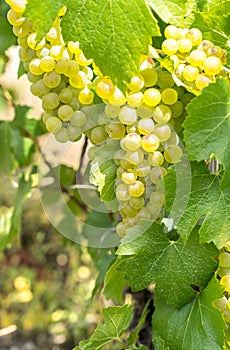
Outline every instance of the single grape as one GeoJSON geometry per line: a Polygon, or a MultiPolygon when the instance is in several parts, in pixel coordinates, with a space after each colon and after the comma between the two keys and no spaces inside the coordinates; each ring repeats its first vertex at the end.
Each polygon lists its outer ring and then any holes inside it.
{"type": "Polygon", "coordinates": [[[230,311],[228,308],[226,311],[225,309],[222,313],[222,316],[225,322],[226,321],[228,323],[230,323],[230,311]]]}
{"type": "Polygon", "coordinates": [[[126,102],[126,98],[122,92],[119,88],[115,87],[115,89],[113,93],[108,99],[109,103],[115,106],[121,106],[125,104],[126,102]]]}
{"type": "Polygon", "coordinates": [[[70,120],[70,124],[74,126],[84,126],[86,122],[87,118],[85,113],[79,110],[77,111],[75,111],[70,120]]]}
{"type": "Polygon", "coordinates": [[[164,157],[167,162],[170,163],[174,164],[180,161],[180,159],[183,154],[182,149],[178,146],[174,145],[170,145],[164,152],[164,157]]]}
{"type": "Polygon", "coordinates": [[[172,77],[172,74],[167,71],[158,70],[158,78],[157,85],[162,89],[169,88],[173,86],[174,85],[174,81],[172,77]]]}
{"type": "Polygon", "coordinates": [[[220,266],[225,267],[229,267],[230,269],[230,253],[226,252],[222,252],[219,256],[219,260],[220,266]]]}
{"type": "Polygon", "coordinates": [[[50,56],[52,57],[56,60],[61,60],[63,57],[64,49],[65,51],[65,46],[63,45],[53,45],[52,47],[51,45],[50,52],[50,56]]]}
{"type": "Polygon", "coordinates": [[[134,75],[131,79],[130,83],[128,84],[127,85],[130,90],[136,92],[136,91],[140,91],[144,86],[144,78],[140,75],[134,75]]]}
{"type": "Polygon", "coordinates": [[[167,125],[166,124],[164,125],[158,124],[160,125],[156,125],[154,130],[153,131],[154,136],[157,137],[160,142],[164,142],[168,140],[170,138],[171,134],[171,128],[167,125]]]}
{"type": "Polygon", "coordinates": [[[138,134],[134,133],[130,133],[125,137],[124,142],[125,146],[128,151],[134,151],[138,150],[141,146],[141,138],[138,134]]]}
{"type": "Polygon", "coordinates": [[[212,75],[216,75],[220,72],[222,68],[222,64],[220,59],[219,58],[214,56],[210,56],[210,57],[205,58],[203,64],[204,70],[206,74],[212,75]]]}
{"type": "Polygon", "coordinates": [[[42,98],[42,104],[44,109],[56,109],[54,108],[58,107],[60,100],[59,102],[59,98],[58,94],[51,92],[47,94],[45,94],[42,98]]]}
{"type": "Polygon", "coordinates": [[[159,104],[161,100],[161,95],[160,91],[154,88],[147,88],[144,93],[143,102],[149,106],[155,106],[159,104]]]}
{"type": "Polygon", "coordinates": [[[174,25],[169,25],[165,28],[164,33],[165,37],[168,39],[177,39],[178,37],[178,28],[174,25]]]}
{"type": "Polygon", "coordinates": [[[58,86],[61,82],[61,75],[57,73],[54,71],[50,72],[48,72],[44,74],[43,79],[45,85],[49,88],[54,88],[58,86]]]}
{"type": "Polygon", "coordinates": [[[191,51],[193,45],[191,40],[187,38],[182,38],[178,40],[178,51],[182,53],[187,53],[191,51]]]}
{"type": "Polygon", "coordinates": [[[139,117],[145,119],[149,119],[153,117],[153,109],[150,107],[146,105],[142,105],[142,106],[137,107],[137,113],[139,117]]]}
{"type": "Polygon", "coordinates": [[[124,171],[121,176],[122,181],[127,184],[129,184],[133,183],[136,179],[136,174],[134,172],[124,171]]]}
{"type": "Polygon", "coordinates": [[[129,201],[129,205],[135,209],[141,209],[144,205],[145,201],[143,197],[131,197],[129,201]]]}
{"type": "Polygon", "coordinates": [[[206,53],[204,51],[200,50],[196,49],[198,50],[195,50],[191,51],[189,56],[188,58],[188,62],[193,66],[198,67],[203,65],[204,60],[206,57],[206,53]]]}
{"type": "Polygon", "coordinates": [[[154,128],[155,125],[153,120],[151,119],[143,119],[139,120],[137,127],[138,127],[138,131],[141,132],[139,133],[144,135],[151,134],[153,132],[154,128]]]}
{"type": "Polygon", "coordinates": [[[97,95],[103,99],[106,99],[110,97],[114,92],[115,88],[113,83],[110,79],[104,78],[99,78],[97,82],[96,83],[96,91],[97,95]]]}
{"type": "Polygon", "coordinates": [[[200,44],[202,40],[202,34],[200,30],[196,28],[191,28],[186,34],[186,38],[190,39],[192,43],[193,46],[196,46],[200,44]]]}
{"type": "Polygon", "coordinates": [[[55,71],[59,74],[65,74],[68,68],[68,61],[64,59],[61,59],[57,61],[55,67],[55,71]]]}
{"type": "Polygon", "coordinates": [[[198,50],[204,50],[202,51],[207,52],[210,48],[214,46],[212,42],[208,40],[205,40],[201,41],[201,42],[199,46],[198,45],[198,50]]]}
{"type": "Polygon", "coordinates": [[[40,97],[41,97],[46,94],[48,94],[50,90],[49,89],[44,83],[43,79],[41,79],[35,83],[31,84],[30,89],[33,95],[40,97]]]}
{"type": "Polygon", "coordinates": [[[167,105],[171,105],[177,102],[178,98],[178,94],[176,90],[172,88],[167,88],[163,90],[161,94],[162,99],[163,100],[161,101],[167,105]]]}
{"type": "Polygon", "coordinates": [[[133,125],[137,120],[137,113],[136,109],[126,105],[120,109],[119,118],[122,124],[131,125],[133,125]]]}
{"type": "Polygon", "coordinates": [[[223,311],[227,309],[228,307],[228,301],[226,297],[224,295],[223,297],[213,300],[212,305],[215,308],[221,311],[223,311]]]}
{"type": "Polygon", "coordinates": [[[130,199],[131,197],[129,190],[129,185],[122,183],[117,186],[115,191],[117,199],[120,201],[126,201],[130,199]]]}
{"type": "Polygon", "coordinates": [[[172,118],[177,118],[181,116],[184,110],[184,109],[183,105],[181,101],[178,101],[172,105],[170,105],[170,107],[172,118]]]}
{"type": "Polygon", "coordinates": [[[69,135],[69,140],[73,142],[78,141],[82,136],[82,131],[80,127],[76,127],[71,125],[70,123],[67,127],[67,131],[69,135]]]}
{"type": "Polygon", "coordinates": [[[207,51],[207,55],[210,56],[215,56],[221,59],[223,56],[223,49],[222,51],[221,47],[217,46],[214,46],[210,48],[207,51]]]}
{"type": "Polygon", "coordinates": [[[158,166],[163,164],[164,160],[164,158],[161,152],[157,151],[153,151],[155,152],[149,154],[148,157],[148,161],[150,165],[154,166],[158,166]]]}
{"type": "Polygon", "coordinates": [[[94,95],[93,91],[92,91],[86,86],[85,85],[84,89],[81,90],[78,97],[79,98],[79,102],[84,105],[88,105],[93,103],[94,95]]]}
{"type": "Polygon", "coordinates": [[[130,106],[134,108],[142,105],[143,99],[143,93],[141,92],[132,92],[134,93],[130,93],[127,97],[127,102],[129,105],[130,106]]]}
{"type": "Polygon", "coordinates": [[[117,234],[122,237],[125,236],[126,232],[126,228],[124,224],[121,222],[117,224],[116,229],[117,234]]]}
{"type": "Polygon", "coordinates": [[[94,144],[99,144],[105,141],[107,137],[107,135],[104,127],[102,126],[98,126],[94,128],[93,128],[90,133],[90,141],[94,144]]]}
{"type": "Polygon", "coordinates": [[[164,203],[164,193],[159,191],[156,191],[152,193],[150,197],[150,202],[153,206],[157,208],[161,208],[164,203]]]}
{"type": "Polygon", "coordinates": [[[158,184],[161,179],[167,174],[167,170],[164,167],[160,166],[156,166],[155,168],[154,166],[150,172],[150,178],[153,184],[158,184]]]}
{"type": "Polygon", "coordinates": [[[78,74],[79,70],[79,66],[77,62],[74,60],[69,60],[64,74],[68,77],[73,77],[78,74]]]}
{"type": "Polygon", "coordinates": [[[69,79],[69,82],[72,87],[79,89],[83,89],[87,81],[87,78],[85,73],[81,71],[79,71],[75,76],[71,76],[69,79]]]}
{"type": "Polygon", "coordinates": [[[55,60],[53,58],[49,56],[46,56],[42,58],[40,62],[40,68],[45,72],[52,72],[50,71],[54,70],[55,66],[55,60]]]}
{"type": "Polygon", "coordinates": [[[55,133],[55,138],[58,142],[63,143],[67,142],[68,140],[69,142],[69,135],[66,128],[64,127],[62,127],[62,128],[59,132],[55,133]]]}
{"type": "Polygon", "coordinates": [[[59,132],[62,128],[62,123],[60,119],[56,117],[50,117],[47,121],[46,123],[46,127],[49,132],[55,133],[59,132]]]}
{"type": "Polygon", "coordinates": [[[133,165],[137,165],[141,163],[143,161],[144,157],[144,156],[143,152],[139,149],[136,151],[127,151],[126,155],[126,159],[129,163],[133,165]]]}
{"type": "Polygon", "coordinates": [[[170,56],[175,54],[178,50],[178,41],[174,39],[169,38],[169,39],[164,40],[162,44],[162,49],[163,53],[170,56]]]}
{"type": "Polygon", "coordinates": [[[115,118],[118,117],[118,116],[120,112],[120,108],[119,106],[115,106],[109,103],[110,104],[106,104],[105,108],[105,112],[107,116],[111,118],[115,118]]]}
{"type": "Polygon", "coordinates": [[[71,119],[73,115],[73,111],[72,107],[71,107],[68,105],[63,105],[59,107],[58,112],[58,116],[61,120],[66,121],[70,120],[71,119]]]}
{"type": "Polygon", "coordinates": [[[197,88],[197,89],[201,90],[206,87],[211,83],[212,83],[212,82],[211,78],[206,75],[202,74],[200,74],[196,79],[195,84],[197,88]]]}
{"type": "Polygon", "coordinates": [[[146,159],[142,159],[144,160],[139,164],[137,166],[135,170],[136,170],[137,177],[138,176],[144,178],[148,176],[150,172],[151,168],[151,167],[146,159]]]}
{"type": "Polygon", "coordinates": [[[43,74],[43,71],[40,66],[40,61],[41,63],[40,59],[36,58],[34,58],[34,60],[33,58],[29,64],[29,69],[31,73],[35,75],[39,75],[43,74]]]}
{"type": "Polygon", "coordinates": [[[152,134],[149,134],[142,137],[142,142],[141,144],[143,149],[149,153],[152,152],[156,151],[159,147],[160,143],[159,142],[159,138],[152,134]]]}
{"type": "Polygon", "coordinates": [[[146,68],[142,70],[141,71],[141,76],[143,77],[144,81],[144,85],[145,87],[149,87],[153,86],[157,83],[158,77],[157,71],[153,68],[146,68]]]}
{"type": "Polygon", "coordinates": [[[145,186],[144,185],[141,181],[136,181],[132,182],[129,186],[129,192],[132,197],[141,197],[143,194],[145,190],[145,186]]]}
{"type": "Polygon", "coordinates": [[[223,276],[220,281],[220,284],[224,286],[225,291],[229,293],[230,291],[230,276],[226,275],[227,276],[223,276]]]}
{"type": "Polygon", "coordinates": [[[195,81],[199,74],[200,73],[198,68],[191,65],[187,65],[187,67],[186,65],[183,71],[183,75],[184,79],[185,79],[189,82],[195,81]]]}
{"type": "Polygon", "coordinates": [[[154,112],[153,116],[154,120],[158,123],[166,123],[170,120],[171,116],[172,115],[171,110],[168,106],[161,104],[154,109],[154,112]]]}
{"type": "Polygon", "coordinates": [[[124,137],[125,135],[125,127],[124,125],[120,123],[115,123],[109,123],[107,126],[106,130],[110,138],[115,139],[113,140],[118,140],[124,137]]]}

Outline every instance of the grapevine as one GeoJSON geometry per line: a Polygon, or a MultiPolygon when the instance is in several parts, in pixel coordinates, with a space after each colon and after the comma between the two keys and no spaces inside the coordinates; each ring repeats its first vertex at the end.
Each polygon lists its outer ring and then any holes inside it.
{"type": "MultiPolygon", "coordinates": [[[[170,23],[164,26],[162,45],[156,48],[149,45],[148,54],[141,54],[138,72],[132,72],[129,81],[123,81],[123,85],[118,86],[110,76],[104,74],[95,62],[94,57],[87,57],[82,49],[82,43],[78,41],[65,41],[62,31],[62,21],[68,10],[67,6],[62,7],[48,32],[38,42],[33,22],[25,16],[27,0],[6,0],[10,7],[7,17],[20,46],[19,55],[31,84],[30,88],[33,95],[41,99],[44,112],[42,119],[47,130],[54,135],[56,140],[61,143],[78,141],[84,134],[91,142],[88,154],[92,167],[92,173],[102,147],[114,145],[112,160],[116,169],[113,192],[116,199],[116,210],[119,214],[119,221],[116,226],[116,232],[120,237],[128,236],[133,227],[137,228],[145,221],[150,227],[155,222],[160,224],[169,218],[166,195],[164,189],[164,180],[168,178],[175,166],[179,164],[183,167],[183,160],[187,157],[185,149],[180,139],[183,138],[183,130],[191,103],[221,79],[229,84],[229,75],[227,51],[210,40],[206,39],[200,29],[195,27],[183,28],[170,23]],[[97,104],[102,107],[99,115],[93,112],[97,104]]],[[[216,277],[223,289],[224,296],[213,301],[213,307],[219,310],[226,325],[224,350],[230,349],[230,254],[227,242],[219,254],[219,267],[216,273],[216,277]]],[[[215,154],[211,154],[205,159],[194,158],[191,160],[204,160],[207,165],[215,158],[215,154]]],[[[219,166],[216,176],[222,176],[223,167],[219,166]]],[[[99,186],[95,177],[92,181],[94,185],[99,186]]],[[[202,213],[197,225],[203,220],[202,213]]],[[[175,244],[174,239],[170,239],[171,245],[175,244]]],[[[227,159],[222,157],[224,166],[227,159]]],[[[213,242],[207,239],[206,243],[213,242]]]]}

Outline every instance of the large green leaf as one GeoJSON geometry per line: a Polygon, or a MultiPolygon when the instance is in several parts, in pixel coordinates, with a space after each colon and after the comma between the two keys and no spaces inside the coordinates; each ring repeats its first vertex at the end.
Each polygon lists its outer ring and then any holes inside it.
{"type": "Polygon", "coordinates": [[[187,1],[189,0],[180,0],[175,2],[174,0],[147,0],[148,5],[153,9],[162,20],[166,23],[175,24],[175,25],[183,27],[184,26],[185,18],[190,14],[191,10],[195,8],[196,3],[197,2],[193,0],[187,1]]]}
{"type": "Polygon", "coordinates": [[[125,305],[123,306],[109,307],[103,309],[103,315],[105,322],[105,324],[99,323],[94,333],[89,340],[84,341],[80,342],[79,346],[73,349],[76,350],[98,350],[103,349],[104,346],[115,340],[119,341],[119,339],[122,334],[128,327],[131,321],[132,315],[132,311],[133,309],[131,305],[125,305]]]}
{"type": "Polygon", "coordinates": [[[191,103],[187,106],[188,115],[184,123],[184,133],[186,145],[186,148],[191,159],[198,161],[208,159],[212,153],[214,153],[218,161],[224,165],[225,169],[225,173],[222,185],[224,187],[228,187],[230,179],[230,163],[229,159],[230,145],[230,141],[229,137],[230,133],[230,112],[229,83],[227,79],[219,78],[215,84],[211,84],[206,88],[203,91],[201,95],[193,99],[191,103]]]}
{"type": "Polygon", "coordinates": [[[124,287],[128,284],[125,278],[125,274],[123,271],[119,271],[118,268],[122,261],[121,259],[117,258],[116,260],[107,272],[105,276],[104,285],[102,292],[105,296],[107,300],[112,299],[116,302],[118,303],[122,303],[123,301],[123,291],[124,287]]]}
{"type": "Polygon", "coordinates": [[[6,122],[2,122],[1,124],[0,122],[0,173],[2,173],[7,176],[11,173],[14,167],[14,160],[13,151],[11,145],[11,130],[10,123],[6,122]]]}
{"type": "Polygon", "coordinates": [[[13,34],[11,25],[9,23],[6,18],[6,14],[9,8],[7,4],[3,1],[1,1],[0,4],[0,44],[1,42],[0,49],[0,55],[4,55],[6,50],[11,46],[16,44],[16,38],[13,34]]]}
{"type": "MultiPolygon", "coordinates": [[[[214,242],[218,248],[222,248],[229,238],[230,226],[230,189],[228,188],[221,190],[219,184],[219,179],[217,176],[210,174],[205,164],[193,162],[192,164],[192,179],[188,179],[192,181],[191,193],[188,199],[186,194],[184,194],[185,198],[181,197],[182,202],[188,200],[187,206],[179,214],[175,211],[172,212],[172,217],[179,233],[186,242],[191,232],[201,217],[202,219],[202,223],[199,232],[201,242],[214,242]]],[[[165,185],[167,206],[170,211],[171,209],[176,189],[176,175],[175,168],[172,167],[164,180],[165,185]]]]}
{"type": "Polygon", "coordinates": [[[40,38],[49,29],[61,5],[67,5],[67,12],[62,20],[63,34],[66,41],[78,39],[86,56],[93,59],[104,75],[110,76],[116,85],[121,88],[125,87],[124,81],[129,81],[131,76],[139,71],[140,57],[148,53],[148,46],[151,42],[151,36],[155,36],[159,35],[159,30],[156,21],[147,6],[144,0],[132,0],[128,1],[122,0],[111,1],[103,0],[99,2],[92,0],[78,0],[80,1],[69,0],[49,1],[48,3],[41,0],[29,1],[26,12],[26,15],[33,20],[35,29],[38,33],[40,38]],[[39,8],[39,16],[36,14],[39,8]]]}
{"type": "Polygon", "coordinates": [[[197,229],[193,231],[186,245],[185,246],[182,237],[177,241],[169,241],[164,231],[164,226],[154,223],[144,233],[137,235],[140,230],[139,226],[129,230],[126,239],[126,243],[120,245],[116,253],[124,259],[118,269],[124,271],[125,277],[134,291],[140,290],[146,287],[152,282],[156,283],[155,293],[165,299],[170,304],[179,308],[191,299],[196,294],[191,285],[204,287],[211,277],[216,267],[216,262],[211,258],[219,253],[213,244],[200,244],[197,229]]]}
{"type": "Polygon", "coordinates": [[[169,350],[196,350],[200,349],[205,350],[222,350],[224,341],[224,331],[225,325],[220,312],[212,307],[212,302],[213,300],[222,296],[222,290],[220,287],[218,282],[213,278],[204,290],[197,294],[195,298],[179,310],[169,306],[162,300],[156,300],[155,304],[156,308],[153,316],[153,320],[152,324],[153,328],[153,344],[158,343],[157,350],[163,350],[167,348],[169,350]],[[166,344],[159,347],[159,339],[162,339],[161,344],[166,344]]]}

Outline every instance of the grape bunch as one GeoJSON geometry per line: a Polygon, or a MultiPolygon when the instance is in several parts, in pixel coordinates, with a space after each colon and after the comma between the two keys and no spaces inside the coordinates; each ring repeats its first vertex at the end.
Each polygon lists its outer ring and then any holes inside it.
{"type": "Polygon", "coordinates": [[[217,275],[220,279],[220,284],[223,286],[224,290],[224,296],[213,301],[213,303],[212,303],[214,307],[221,311],[223,319],[224,320],[226,324],[225,335],[225,350],[229,349],[230,347],[230,252],[227,250],[220,253],[219,258],[219,267],[217,271],[217,275]]]}
{"type": "Polygon", "coordinates": [[[97,95],[102,98],[105,104],[105,123],[90,129],[89,137],[94,146],[90,151],[90,158],[93,159],[95,147],[100,147],[100,143],[118,142],[119,147],[114,156],[114,160],[117,165],[117,178],[115,182],[115,191],[119,206],[119,212],[123,219],[117,226],[117,234],[124,235],[128,227],[138,224],[141,219],[153,220],[162,218],[164,211],[164,192],[162,188],[161,180],[167,173],[167,165],[179,162],[183,153],[179,143],[179,138],[173,127],[175,126],[174,120],[185,116],[185,106],[193,95],[186,93],[184,88],[176,86],[169,72],[153,65],[147,59],[141,63],[140,74],[133,76],[128,84],[125,95],[120,92],[116,95],[116,89],[111,80],[107,78],[99,79],[96,88],[97,95]]]}
{"type": "Polygon", "coordinates": [[[174,25],[170,25],[165,28],[164,34],[166,38],[162,44],[162,51],[165,55],[170,56],[174,63],[174,73],[178,80],[191,89],[200,91],[210,83],[215,81],[220,74],[224,74],[223,66],[226,62],[226,51],[220,47],[215,45],[210,40],[203,40],[201,31],[197,28],[185,29],[179,28],[174,25]]]}
{"type": "Polygon", "coordinates": [[[43,120],[48,131],[54,134],[56,139],[60,142],[74,141],[80,138],[88,117],[82,110],[83,106],[92,104],[94,98],[94,94],[91,88],[93,76],[93,71],[89,66],[93,60],[87,60],[79,46],[79,42],[70,41],[65,43],[62,35],[61,24],[61,18],[65,14],[66,8],[62,8],[49,31],[38,44],[36,40],[36,34],[33,30],[33,24],[28,18],[22,17],[26,7],[27,0],[6,0],[11,8],[8,12],[8,20],[13,26],[13,32],[18,38],[18,43],[20,47],[19,56],[25,67],[29,81],[31,82],[31,92],[42,100],[42,105],[45,112],[43,116],[43,120]]]}

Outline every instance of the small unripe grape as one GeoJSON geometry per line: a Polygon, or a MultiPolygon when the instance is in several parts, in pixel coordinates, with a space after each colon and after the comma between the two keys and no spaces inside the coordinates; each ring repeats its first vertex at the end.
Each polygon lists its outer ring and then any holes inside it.
{"type": "Polygon", "coordinates": [[[134,197],[141,197],[145,190],[145,188],[144,184],[140,181],[135,181],[129,185],[129,191],[131,196],[134,197]]]}
{"type": "Polygon", "coordinates": [[[159,140],[155,135],[151,134],[149,134],[144,136],[143,135],[142,142],[142,148],[149,153],[152,152],[156,151],[159,147],[160,143],[159,144],[159,140]]]}
{"type": "Polygon", "coordinates": [[[150,165],[154,166],[158,166],[163,164],[164,160],[164,158],[161,152],[157,151],[153,151],[155,152],[149,154],[148,157],[148,161],[150,165]]]}
{"type": "Polygon", "coordinates": [[[123,124],[119,123],[109,123],[106,130],[110,138],[117,140],[118,140],[124,137],[125,133],[125,126],[123,124]]]}
{"type": "Polygon", "coordinates": [[[205,73],[206,73],[210,75],[216,75],[220,72],[222,68],[222,64],[220,59],[219,58],[214,56],[210,56],[210,57],[205,58],[203,64],[204,69],[205,73]]]}
{"type": "Polygon", "coordinates": [[[59,107],[58,112],[58,116],[61,120],[66,121],[70,120],[71,119],[73,115],[73,111],[72,107],[71,107],[68,105],[63,105],[59,107]]]}
{"type": "Polygon", "coordinates": [[[172,77],[172,74],[167,71],[163,71],[161,70],[159,71],[158,72],[158,78],[157,85],[162,89],[169,88],[173,86],[174,85],[174,81],[172,77]]]}
{"type": "Polygon", "coordinates": [[[163,53],[170,56],[175,54],[178,50],[178,41],[174,39],[169,38],[169,39],[164,40],[162,44],[162,49],[163,53]]]}
{"type": "Polygon", "coordinates": [[[107,135],[105,131],[105,128],[101,126],[96,126],[98,127],[93,128],[90,133],[90,141],[94,144],[99,144],[105,141],[107,137],[107,135]]]}
{"type": "Polygon", "coordinates": [[[171,38],[172,39],[177,39],[178,37],[178,28],[174,25],[169,25],[165,28],[164,33],[164,34],[167,39],[171,38]]]}
{"type": "Polygon", "coordinates": [[[154,88],[149,88],[145,90],[144,95],[143,102],[147,104],[149,106],[155,106],[159,104],[161,100],[161,95],[160,91],[154,88]]]}
{"type": "Polygon", "coordinates": [[[178,98],[178,94],[176,90],[172,88],[167,88],[163,90],[161,94],[162,100],[162,102],[168,105],[171,105],[177,102],[178,98]]]}
{"type": "Polygon", "coordinates": [[[46,127],[49,132],[55,133],[59,132],[62,128],[62,123],[60,119],[56,117],[50,117],[47,121],[46,123],[46,127]]]}
{"type": "Polygon", "coordinates": [[[190,39],[192,43],[193,46],[196,46],[200,44],[202,40],[202,34],[200,30],[196,28],[191,28],[186,34],[186,38],[190,39]]]}
{"type": "Polygon", "coordinates": [[[154,127],[155,125],[153,120],[151,119],[141,119],[140,121],[139,119],[138,126],[138,131],[141,132],[139,133],[144,135],[151,134],[154,129],[154,127]]]}
{"type": "Polygon", "coordinates": [[[134,133],[129,133],[125,138],[124,140],[125,146],[128,151],[134,151],[138,150],[141,146],[141,138],[138,134],[134,133]]]}
{"type": "Polygon", "coordinates": [[[119,114],[119,118],[122,124],[130,125],[134,124],[137,120],[137,112],[135,108],[130,107],[126,105],[122,107],[119,114]]]}
{"type": "Polygon", "coordinates": [[[182,53],[187,53],[191,51],[193,45],[191,40],[187,38],[183,38],[178,40],[178,51],[182,53]]]}
{"type": "Polygon", "coordinates": [[[129,185],[122,183],[123,184],[119,184],[116,188],[115,193],[116,191],[116,196],[119,201],[126,201],[130,199],[131,197],[129,190],[129,185]]]}
{"type": "Polygon", "coordinates": [[[181,116],[183,112],[184,108],[182,103],[180,102],[182,101],[178,101],[172,105],[170,105],[171,115],[172,113],[172,118],[177,118],[181,116]]]}
{"type": "Polygon", "coordinates": [[[158,79],[158,75],[156,70],[152,68],[148,68],[141,70],[141,74],[144,79],[144,86],[146,87],[150,87],[156,84],[158,79]]]}
{"type": "Polygon", "coordinates": [[[170,163],[174,164],[180,161],[180,159],[183,154],[182,149],[178,146],[174,145],[170,145],[164,152],[164,154],[165,160],[169,163],[170,163]]]}

